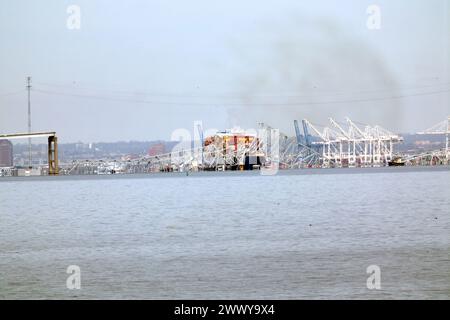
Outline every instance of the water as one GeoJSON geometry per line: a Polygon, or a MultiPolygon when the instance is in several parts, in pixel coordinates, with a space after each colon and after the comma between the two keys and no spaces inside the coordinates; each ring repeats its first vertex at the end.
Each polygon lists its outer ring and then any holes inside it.
{"type": "Polygon", "coordinates": [[[285,172],[276,176],[260,176],[257,172],[239,173],[168,174],[149,176],[129,176],[0,178],[0,299],[117,299],[245,299],[320,299],[367,298],[450,299],[450,172],[448,168],[433,169],[386,168],[382,169],[339,169],[285,172]],[[70,264],[81,267],[81,290],[66,289],[67,268],[70,264]],[[369,290],[366,285],[368,265],[378,265],[381,269],[381,290],[369,290]]]}

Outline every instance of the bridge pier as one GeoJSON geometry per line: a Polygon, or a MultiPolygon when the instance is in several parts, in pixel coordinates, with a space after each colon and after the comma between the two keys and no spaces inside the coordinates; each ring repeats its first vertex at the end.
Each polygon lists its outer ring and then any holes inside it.
{"type": "Polygon", "coordinates": [[[48,174],[51,175],[58,175],[59,173],[58,160],[58,147],[56,134],[48,137],[48,174]]]}

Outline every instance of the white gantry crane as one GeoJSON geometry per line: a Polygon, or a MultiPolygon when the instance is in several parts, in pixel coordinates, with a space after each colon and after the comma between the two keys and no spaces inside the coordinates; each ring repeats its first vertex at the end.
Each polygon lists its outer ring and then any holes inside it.
{"type": "Polygon", "coordinates": [[[347,125],[341,124],[329,117],[329,121],[333,129],[326,127],[320,130],[308,120],[303,120],[305,135],[309,134],[307,128],[311,129],[309,131],[315,134],[314,140],[310,145],[317,146],[322,152],[322,167],[352,167],[385,166],[392,160],[394,151],[393,150],[395,144],[403,141],[403,138],[379,126],[373,126],[365,125],[364,129],[359,128],[351,119],[346,118],[347,125]]]}

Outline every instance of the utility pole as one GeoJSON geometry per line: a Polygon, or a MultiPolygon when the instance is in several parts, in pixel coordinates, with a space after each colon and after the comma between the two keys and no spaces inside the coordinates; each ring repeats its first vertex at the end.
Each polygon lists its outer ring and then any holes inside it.
{"type": "MultiPolygon", "coordinates": [[[[31,84],[31,78],[29,75],[27,78],[27,88],[26,86],[28,93],[28,132],[30,135],[31,131],[31,102],[30,98],[31,84]]],[[[28,138],[29,159],[29,167],[31,170],[32,166],[32,151],[31,138],[28,138]]]]}
{"type": "Polygon", "coordinates": [[[445,148],[447,164],[449,164],[450,156],[450,137],[449,139],[450,131],[450,115],[447,120],[446,140],[446,144],[445,148]]]}

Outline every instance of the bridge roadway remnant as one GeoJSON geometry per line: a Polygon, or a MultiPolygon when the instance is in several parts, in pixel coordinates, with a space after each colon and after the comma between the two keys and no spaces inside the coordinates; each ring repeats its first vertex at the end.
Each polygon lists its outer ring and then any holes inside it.
{"type": "Polygon", "coordinates": [[[35,132],[33,133],[27,133],[5,134],[0,134],[0,139],[9,139],[7,140],[16,139],[36,138],[41,137],[48,137],[48,168],[49,166],[48,173],[50,175],[59,175],[58,158],[58,148],[56,132],[35,132]]]}

